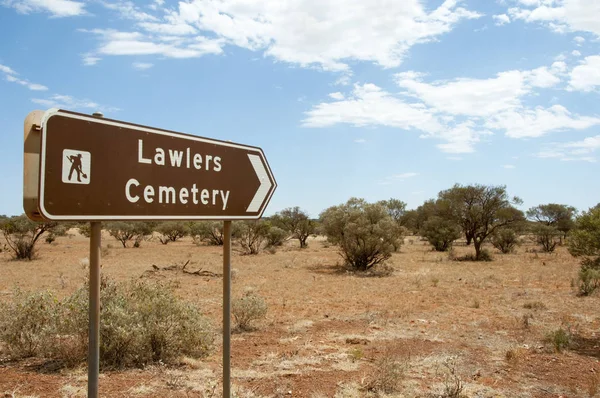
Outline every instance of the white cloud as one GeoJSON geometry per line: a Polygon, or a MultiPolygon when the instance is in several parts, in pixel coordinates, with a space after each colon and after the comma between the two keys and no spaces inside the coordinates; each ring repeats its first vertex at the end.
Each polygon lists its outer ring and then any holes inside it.
{"type": "Polygon", "coordinates": [[[380,185],[390,185],[396,182],[400,182],[405,180],[419,175],[419,173],[411,172],[407,172],[403,173],[387,176],[377,182],[380,185]]]}
{"type": "Polygon", "coordinates": [[[133,68],[140,70],[146,70],[151,68],[155,65],[151,63],[135,62],[132,64],[133,68]]]}
{"type": "Polygon", "coordinates": [[[576,36],[573,40],[574,40],[577,46],[581,46],[585,41],[585,38],[584,38],[580,36],[576,36]]]}
{"type": "Polygon", "coordinates": [[[577,66],[571,71],[570,76],[569,89],[577,91],[582,91],[587,92],[595,90],[597,86],[600,86],[600,56],[588,56],[577,66]]]}
{"type": "Polygon", "coordinates": [[[496,25],[501,26],[507,24],[511,22],[509,16],[505,14],[502,14],[498,15],[493,15],[493,19],[494,19],[496,25]]]}
{"type": "Polygon", "coordinates": [[[27,14],[39,12],[45,12],[49,13],[54,17],[66,17],[82,15],[86,13],[84,3],[70,0],[6,0],[0,3],[2,5],[14,8],[18,13],[27,14]]]}
{"type": "Polygon", "coordinates": [[[534,87],[546,88],[554,86],[560,82],[559,76],[565,63],[554,62],[552,68],[542,67],[531,70],[522,71],[516,70],[498,73],[495,78],[483,79],[473,79],[465,78],[433,83],[426,83],[421,80],[422,76],[415,72],[404,72],[396,75],[397,84],[408,91],[408,93],[418,98],[438,111],[454,115],[462,115],[483,117],[492,115],[521,106],[521,98],[532,91],[534,87]]]}
{"type": "Polygon", "coordinates": [[[6,74],[13,75],[17,74],[16,72],[9,67],[4,65],[0,64],[0,72],[2,72],[6,74]]]}
{"type": "Polygon", "coordinates": [[[359,139],[355,139],[354,142],[360,144],[366,143],[366,140],[361,138],[359,139]]]}
{"type": "Polygon", "coordinates": [[[580,57],[581,56],[581,52],[577,50],[573,50],[571,54],[576,57],[580,57]]]}
{"type": "Polygon", "coordinates": [[[432,138],[443,141],[436,146],[442,151],[448,153],[470,153],[475,151],[475,145],[487,136],[499,131],[510,138],[531,138],[566,130],[581,130],[600,124],[600,118],[573,114],[557,103],[549,107],[529,107],[524,104],[524,97],[535,95],[537,90],[556,86],[566,74],[567,66],[564,61],[556,61],[549,67],[541,67],[529,70],[515,70],[499,73],[494,77],[486,79],[472,79],[464,78],[426,83],[424,74],[412,71],[395,74],[396,82],[403,91],[397,94],[392,94],[373,84],[355,84],[351,95],[343,98],[334,93],[330,94],[332,100],[318,104],[306,113],[302,124],[306,127],[324,127],[346,123],[357,127],[372,126],[382,126],[421,132],[420,138],[432,138]]]}
{"type": "Polygon", "coordinates": [[[340,92],[329,93],[329,97],[336,100],[343,100],[345,98],[343,94],[340,92]]]}
{"type": "MultiPolygon", "coordinates": [[[[459,6],[460,0],[445,0],[439,7],[428,11],[419,0],[389,1],[372,3],[361,0],[332,0],[326,1],[292,0],[277,2],[266,2],[259,0],[192,0],[188,2],[179,2],[177,10],[166,10],[163,19],[155,21],[145,16],[140,17],[139,11],[128,2],[116,3],[110,6],[136,20],[144,21],[138,25],[149,32],[159,36],[146,37],[145,43],[104,43],[97,52],[121,56],[130,52],[114,49],[125,45],[137,48],[144,47],[143,53],[169,56],[169,50],[156,49],[161,45],[161,35],[176,35],[185,36],[189,39],[200,37],[220,46],[233,45],[253,51],[259,51],[278,60],[304,66],[315,66],[332,71],[349,71],[348,61],[355,60],[373,62],[387,68],[399,66],[408,50],[416,44],[437,40],[439,36],[449,32],[461,21],[477,18],[481,15],[459,6]],[[211,37],[198,36],[198,31],[211,37]]],[[[199,56],[204,52],[198,52],[191,56],[199,56]]],[[[149,8],[158,8],[158,2],[149,8]]],[[[177,47],[185,47],[184,42],[177,47]]],[[[217,53],[213,50],[205,53],[217,53]]]]}
{"type": "Polygon", "coordinates": [[[88,54],[84,54],[82,57],[82,61],[85,66],[92,66],[97,64],[101,59],[101,58],[88,54]]]}
{"type": "Polygon", "coordinates": [[[92,101],[85,99],[78,99],[68,95],[55,94],[44,99],[37,98],[31,99],[32,102],[43,106],[47,108],[58,108],[72,110],[88,110],[97,111],[99,110],[107,112],[115,112],[119,110],[118,108],[108,106],[104,106],[92,101]]]}
{"type": "Polygon", "coordinates": [[[151,15],[140,10],[133,2],[129,1],[123,1],[123,0],[112,3],[113,2],[104,1],[100,0],[100,2],[103,6],[107,8],[118,12],[121,17],[125,19],[129,19],[137,21],[156,21],[159,19],[151,15]]]}
{"type": "Polygon", "coordinates": [[[0,72],[3,73],[6,81],[16,83],[26,87],[33,91],[44,91],[49,89],[45,86],[40,84],[30,82],[26,79],[18,77],[18,73],[9,67],[4,65],[0,64],[0,72]]]}
{"type": "Polygon", "coordinates": [[[514,169],[517,167],[511,164],[506,164],[502,166],[503,168],[508,169],[514,169]]]}
{"type": "Polygon", "coordinates": [[[595,152],[600,149],[600,135],[597,136],[584,138],[584,140],[564,143],[553,143],[545,146],[545,148],[537,154],[538,157],[543,158],[557,158],[564,161],[578,160],[581,161],[596,162],[597,159],[593,156],[595,152]]]}
{"type": "Polygon", "coordinates": [[[144,22],[137,25],[150,32],[164,35],[183,36],[187,35],[191,35],[197,32],[195,28],[187,24],[183,23],[172,24],[166,23],[144,22]]]}
{"type": "Polygon", "coordinates": [[[124,32],[112,30],[94,29],[81,31],[91,33],[98,35],[102,40],[102,44],[97,50],[97,54],[110,55],[160,55],[172,58],[190,58],[199,57],[205,54],[219,54],[223,52],[222,48],[223,42],[219,39],[209,39],[202,36],[197,36],[193,38],[179,39],[173,42],[166,43],[162,42],[158,42],[151,37],[142,34],[138,32],[124,32]]]}
{"type": "Polygon", "coordinates": [[[428,108],[422,103],[410,103],[387,92],[373,84],[355,84],[352,95],[342,100],[320,103],[307,112],[303,123],[304,127],[326,127],[342,123],[350,124],[357,127],[372,126],[381,126],[398,128],[404,130],[413,130],[422,132],[421,138],[432,138],[445,141],[438,146],[442,151],[452,153],[466,153],[474,151],[474,144],[479,141],[480,136],[489,134],[488,130],[478,130],[472,122],[466,122],[454,125],[436,116],[434,111],[428,108]]]}
{"type": "Polygon", "coordinates": [[[551,29],[557,32],[562,33],[569,31],[579,31],[590,32],[600,36],[600,3],[596,0],[553,0],[531,1],[526,0],[519,2],[526,8],[518,7],[508,8],[508,15],[513,19],[520,19],[530,23],[541,23],[546,25],[551,29]]]}
{"type": "Polygon", "coordinates": [[[594,117],[576,115],[572,114],[564,107],[560,105],[554,105],[548,108],[538,107],[534,109],[521,109],[513,110],[501,113],[488,119],[485,124],[488,128],[504,130],[507,136],[514,138],[530,138],[539,137],[551,132],[570,130],[582,130],[600,124],[600,118],[594,117]]]}

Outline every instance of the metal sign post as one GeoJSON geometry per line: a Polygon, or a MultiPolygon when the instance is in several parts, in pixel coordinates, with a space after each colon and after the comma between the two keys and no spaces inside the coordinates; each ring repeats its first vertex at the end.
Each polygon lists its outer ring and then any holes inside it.
{"type": "Polygon", "coordinates": [[[231,398],[231,386],[230,382],[231,376],[231,354],[230,349],[231,327],[231,221],[224,221],[223,270],[223,398],[231,398]]]}
{"type": "Polygon", "coordinates": [[[99,339],[100,317],[100,270],[101,248],[101,222],[91,222],[90,249],[90,259],[89,264],[90,268],[89,281],[89,331],[88,362],[88,398],[98,398],[99,362],[99,339]]]}

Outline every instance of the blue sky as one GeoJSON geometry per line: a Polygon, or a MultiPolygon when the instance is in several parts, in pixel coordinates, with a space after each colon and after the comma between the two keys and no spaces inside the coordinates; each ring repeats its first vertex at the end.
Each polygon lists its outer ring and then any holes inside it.
{"type": "Polygon", "coordinates": [[[372,201],[394,197],[404,201],[413,208],[455,183],[507,184],[508,192],[524,199],[523,209],[549,202],[569,204],[583,210],[600,202],[598,158],[600,154],[600,3],[596,0],[484,0],[447,1],[283,0],[204,0],[136,2],[111,0],[0,0],[0,169],[5,172],[0,185],[0,214],[22,214],[22,123],[29,111],[54,107],[88,113],[100,110],[110,118],[263,147],[279,185],[265,214],[298,205],[315,217],[324,209],[356,196],[372,201]]]}

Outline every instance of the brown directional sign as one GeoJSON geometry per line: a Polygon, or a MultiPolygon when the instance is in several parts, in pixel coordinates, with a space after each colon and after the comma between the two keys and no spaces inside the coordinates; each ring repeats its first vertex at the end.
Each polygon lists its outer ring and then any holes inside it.
{"type": "Polygon", "coordinates": [[[31,113],[25,124],[25,188],[24,207],[29,217],[51,220],[113,220],[212,219],[223,220],[260,218],[276,187],[276,183],[263,152],[260,148],[184,134],[51,108],[42,115],[31,113]],[[38,158],[33,153],[39,145],[39,176],[32,169],[38,158]],[[36,114],[39,120],[39,129],[32,128],[36,114]],[[39,187],[36,195],[31,193],[35,184],[39,187]],[[41,127],[41,134],[35,134],[41,127]]]}

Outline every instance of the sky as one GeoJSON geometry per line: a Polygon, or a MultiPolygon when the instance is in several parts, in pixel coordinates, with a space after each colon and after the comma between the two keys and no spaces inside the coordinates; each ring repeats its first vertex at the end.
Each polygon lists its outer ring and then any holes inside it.
{"type": "Polygon", "coordinates": [[[262,147],[279,185],[264,215],[297,205],[316,218],[323,209],[357,196],[372,201],[397,198],[414,208],[455,184],[507,185],[508,194],[523,198],[523,209],[545,203],[563,203],[584,210],[600,202],[600,105],[600,2],[593,0],[202,0],[138,2],[117,0],[0,0],[0,171],[0,214],[22,214],[23,120],[30,111],[55,107],[85,113],[99,111],[113,119],[262,147]]]}

